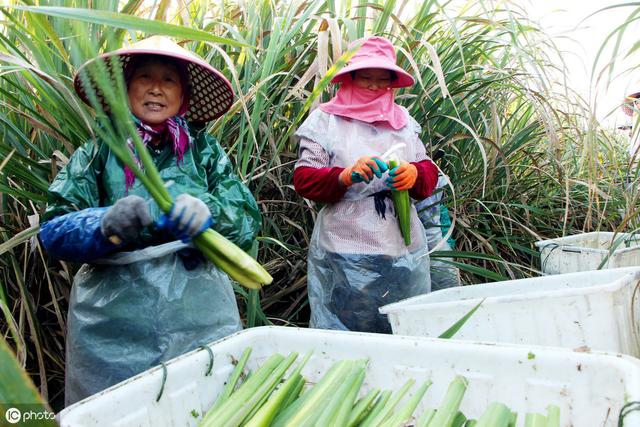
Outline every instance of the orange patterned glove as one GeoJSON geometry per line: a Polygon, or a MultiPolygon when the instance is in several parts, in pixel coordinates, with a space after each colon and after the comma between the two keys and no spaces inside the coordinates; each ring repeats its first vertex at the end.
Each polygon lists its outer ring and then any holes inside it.
{"type": "Polygon", "coordinates": [[[369,183],[373,178],[373,176],[381,177],[383,172],[387,171],[388,167],[387,163],[377,157],[365,156],[357,160],[355,164],[350,167],[344,169],[339,175],[339,179],[342,184],[349,187],[355,183],[364,182],[369,183]]]}
{"type": "Polygon", "coordinates": [[[418,173],[416,166],[405,161],[401,161],[400,165],[392,169],[389,173],[389,177],[387,180],[387,186],[391,189],[395,191],[409,190],[413,187],[417,179],[418,173]]]}

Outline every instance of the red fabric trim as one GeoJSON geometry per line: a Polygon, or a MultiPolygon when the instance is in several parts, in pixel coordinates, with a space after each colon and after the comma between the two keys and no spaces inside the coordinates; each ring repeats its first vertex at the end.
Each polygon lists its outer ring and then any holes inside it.
{"type": "MultiPolygon", "coordinates": [[[[303,197],[318,203],[334,203],[341,200],[348,188],[339,182],[339,174],[345,169],[340,167],[326,168],[299,167],[294,170],[293,180],[295,191],[303,197]]],[[[409,192],[410,197],[416,200],[422,200],[428,197],[432,194],[436,187],[438,179],[438,170],[434,163],[430,160],[425,160],[418,162],[411,162],[417,168],[418,174],[416,182],[409,192]]]]}
{"type": "Polygon", "coordinates": [[[438,179],[438,170],[434,163],[430,160],[427,159],[419,162],[410,162],[417,168],[418,174],[417,179],[413,187],[409,191],[410,197],[416,200],[422,200],[430,196],[434,191],[436,187],[438,179]]]}
{"type": "Polygon", "coordinates": [[[294,169],[293,181],[296,192],[303,197],[315,202],[324,203],[334,203],[342,199],[348,187],[342,185],[339,181],[339,174],[345,169],[339,167],[327,168],[301,167],[294,169]]]}

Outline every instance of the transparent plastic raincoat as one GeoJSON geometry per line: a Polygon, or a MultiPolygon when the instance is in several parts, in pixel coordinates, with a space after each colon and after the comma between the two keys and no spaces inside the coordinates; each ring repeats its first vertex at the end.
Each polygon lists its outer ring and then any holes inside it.
{"type": "MultiPolygon", "coordinates": [[[[40,239],[51,257],[85,263],[74,278],[68,317],[66,360],[66,404],[73,403],[162,362],[241,329],[241,322],[230,279],[194,249],[164,234],[153,225],[144,229],[138,242],[128,247],[116,247],[100,233],[100,221],[110,206],[126,195],[138,195],[148,200],[152,217],[158,219],[162,213],[139,181],[125,193],[125,175],[121,163],[105,144],[89,143],[77,150],[49,188],[50,199],[41,229],[40,239]]],[[[193,144],[178,163],[168,143],[161,149],[149,149],[154,161],[173,198],[184,192],[199,198],[209,206],[214,223],[213,228],[247,251],[251,247],[262,220],[254,197],[233,173],[231,164],[219,144],[210,135],[192,130],[193,144]]]]}
{"type": "MultiPolygon", "coordinates": [[[[429,250],[432,251],[437,248],[438,251],[452,251],[452,239],[441,243],[446,232],[444,228],[447,224],[443,224],[441,218],[446,209],[441,202],[443,196],[443,192],[438,190],[444,189],[448,182],[448,177],[440,175],[437,183],[436,190],[433,195],[417,203],[416,207],[418,211],[418,215],[424,227],[429,250]]],[[[435,291],[461,285],[459,269],[447,263],[448,258],[433,258],[431,261],[431,290],[435,291]]]]}
{"type": "MultiPolygon", "coordinates": [[[[428,248],[423,227],[418,217],[415,206],[411,206],[411,245],[407,248],[400,233],[391,198],[385,197],[387,173],[367,184],[359,182],[351,186],[340,201],[324,206],[318,214],[309,247],[308,264],[308,290],[311,313],[310,326],[316,328],[391,333],[387,318],[378,312],[379,307],[406,298],[430,292],[428,248]]],[[[300,145],[300,155],[295,167],[347,167],[363,156],[380,156],[397,142],[407,144],[398,153],[400,159],[412,162],[428,159],[423,143],[419,140],[420,126],[412,119],[400,131],[327,113],[316,108],[296,132],[300,145]]]]}

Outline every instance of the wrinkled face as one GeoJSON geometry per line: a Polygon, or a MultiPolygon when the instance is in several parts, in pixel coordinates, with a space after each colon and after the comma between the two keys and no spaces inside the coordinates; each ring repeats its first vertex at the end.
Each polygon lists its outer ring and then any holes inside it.
{"type": "Polygon", "coordinates": [[[356,86],[372,90],[385,89],[389,87],[391,83],[391,73],[389,70],[373,68],[368,69],[363,69],[355,71],[355,76],[353,80],[356,86]]]}
{"type": "Polygon", "coordinates": [[[153,60],[144,63],[135,69],[128,83],[128,94],[131,111],[138,119],[148,124],[154,125],[161,124],[167,119],[176,115],[181,108],[183,97],[183,90],[179,73],[175,65],[153,60]]]}

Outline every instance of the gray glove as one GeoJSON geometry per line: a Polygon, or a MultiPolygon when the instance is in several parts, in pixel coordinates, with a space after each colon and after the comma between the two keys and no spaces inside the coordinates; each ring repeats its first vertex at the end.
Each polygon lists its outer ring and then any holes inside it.
{"type": "Polygon", "coordinates": [[[101,233],[113,243],[117,245],[134,241],[138,236],[142,228],[152,223],[152,219],[150,215],[146,200],[139,196],[131,195],[118,200],[107,212],[102,219],[101,224],[101,233]]]}
{"type": "Polygon", "coordinates": [[[176,198],[170,212],[162,217],[159,222],[159,227],[168,229],[177,237],[186,242],[202,233],[207,229],[212,226],[213,222],[209,208],[202,200],[188,194],[183,193],[176,198]]]}

